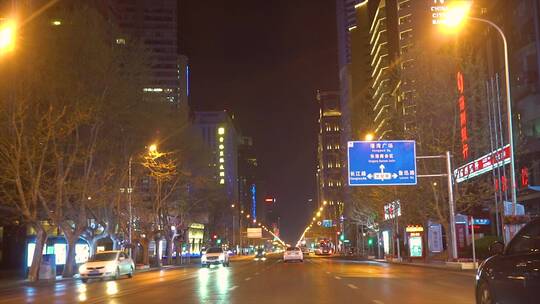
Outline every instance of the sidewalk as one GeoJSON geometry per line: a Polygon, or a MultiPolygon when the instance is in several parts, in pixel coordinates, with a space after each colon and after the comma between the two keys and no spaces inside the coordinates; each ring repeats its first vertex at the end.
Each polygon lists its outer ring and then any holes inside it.
{"type": "Polygon", "coordinates": [[[370,259],[366,257],[345,256],[336,257],[338,258],[346,260],[357,261],[372,261],[389,264],[403,265],[408,266],[421,267],[446,270],[473,274],[477,271],[472,267],[474,266],[472,262],[448,262],[440,260],[432,260],[426,261],[422,260],[402,261],[382,259],[370,259]]]}
{"type": "MultiPolygon", "coordinates": [[[[1,271],[0,274],[0,291],[24,285],[35,286],[40,286],[58,283],[60,282],[67,281],[78,280],[78,273],[71,278],[65,278],[60,275],[57,275],[55,280],[40,280],[36,282],[30,282],[26,279],[23,279],[19,276],[15,275],[11,276],[6,272],[1,271]]],[[[199,259],[192,259],[190,264],[172,265],[166,265],[159,267],[152,267],[138,268],[135,270],[135,274],[142,273],[165,270],[190,267],[194,267],[199,266],[199,259]]]]}
{"type": "Polygon", "coordinates": [[[403,265],[429,268],[440,269],[455,271],[464,272],[474,274],[476,271],[472,262],[449,262],[437,260],[424,261],[424,260],[401,261],[380,259],[372,259],[375,261],[383,263],[403,265]]]}

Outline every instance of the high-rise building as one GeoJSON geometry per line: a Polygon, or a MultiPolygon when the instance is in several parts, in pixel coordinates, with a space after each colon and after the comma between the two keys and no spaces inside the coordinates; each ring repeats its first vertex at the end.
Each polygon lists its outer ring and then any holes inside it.
{"type": "Polygon", "coordinates": [[[135,40],[139,41],[149,53],[148,60],[149,71],[148,80],[143,89],[147,96],[164,100],[176,104],[187,102],[189,90],[189,70],[187,58],[180,54],[178,43],[179,32],[178,19],[178,0],[108,0],[111,11],[112,17],[124,35],[116,38],[116,44],[128,44],[135,40]]]}
{"type": "Polygon", "coordinates": [[[336,224],[343,211],[343,194],[342,192],[344,187],[342,175],[342,168],[344,164],[341,151],[341,113],[339,101],[340,95],[339,91],[318,91],[316,96],[320,107],[318,146],[318,173],[319,207],[326,201],[327,209],[327,216],[336,224]]]}
{"type": "Polygon", "coordinates": [[[258,163],[254,149],[252,137],[242,136],[239,138],[238,155],[238,179],[239,201],[241,208],[245,212],[247,212],[253,216],[257,217],[257,210],[258,180],[257,176],[258,167],[258,163]]]}
{"type": "Polygon", "coordinates": [[[238,137],[236,129],[232,119],[226,111],[212,111],[208,112],[194,112],[194,124],[201,132],[203,140],[212,152],[212,163],[210,164],[215,170],[215,175],[216,183],[225,187],[227,197],[231,204],[237,203],[239,198],[238,185],[238,137]]]}

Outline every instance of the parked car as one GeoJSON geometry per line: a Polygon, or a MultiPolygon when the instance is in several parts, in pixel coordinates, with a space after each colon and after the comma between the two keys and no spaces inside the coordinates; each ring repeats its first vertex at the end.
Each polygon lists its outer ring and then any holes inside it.
{"type": "Polygon", "coordinates": [[[540,288],[540,218],[530,222],[521,229],[509,243],[506,249],[503,243],[496,242],[490,246],[490,253],[494,255],[485,260],[480,266],[477,272],[476,279],[476,301],[478,304],[511,303],[538,303],[538,299],[540,288]]]}
{"type": "Polygon", "coordinates": [[[222,248],[218,247],[211,247],[210,249],[209,247],[201,257],[201,266],[204,267],[209,267],[212,265],[220,265],[220,264],[226,267],[230,265],[229,259],[229,255],[226,251],[225,253],[222,248]]]}
{"type": "Polygon", "coordinates": [[[103,251],[96,254],[85,263],[79,267],[79,271],[80,277],[83,282],[87,282],[88,279],[97,278],[112,278],[117,279],[122,275],[126,275],[130,278],[132,277],[135,269],[134,261],[122,251],[103,251]]]}
{"type": "Polygon", "coordinates": [[[300,248],[296,247],[288,247],[285,251],[283,256],[283,260],[285,263],[289,261],[298,261],[303,262],[303,254],[300,248]]]}

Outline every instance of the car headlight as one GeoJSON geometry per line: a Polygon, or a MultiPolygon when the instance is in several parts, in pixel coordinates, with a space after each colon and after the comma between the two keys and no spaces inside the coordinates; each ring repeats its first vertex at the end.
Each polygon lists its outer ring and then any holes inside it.
{"type": "Polygon", "coordinates": [[[87,268],[86,270],[86,264],[85,266],[84,264],[80,266],[79,269],[79,273],[81,273],[86,272],[87,268]]]}

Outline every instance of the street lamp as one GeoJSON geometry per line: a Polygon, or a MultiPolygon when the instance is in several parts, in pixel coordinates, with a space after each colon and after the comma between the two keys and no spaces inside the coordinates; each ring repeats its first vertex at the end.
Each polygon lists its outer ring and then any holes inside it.
{"type": "Polygon", "coordinates": [[[373,133],[369,133],[365,135],[365,140],[368,141],[372,141],[374,139],[374,135],[373,133]]]}
{"type": "Polygon", "coordinates": [[[4,23],[0,28],[0,55],[7,53],[13,50],[15,46],[16,29],[16,25],[15,21],[11,20],[6,20],[8,21],[4,21],[4,23]]]}
{"type": "Polygon", "coordinates": [[[148,149],[150,153],[156,153],[157,151],[157,145],[155,144],[151,144],[148,149]]]}
{"type": "Polygon", "coordinates": [[[517,191],[516,187],[515,164],[514,142],[513,135],[513,121],[510,80],[508,45],[506,36],[500,27],[491,21],[481,18],[468,16],[470,9],[470,3],[464,3],[464,5],[457,5],[449,8],[448,12],[446,15],[447,20],[444,24],[448,26],[451,29],[457,30],[463,23],[465,19],[481,22],[487,24],[495,29],[502,39],[504,48],[505,76],[506,95],[507,117],[507,127],[510,149],[510,165],[511,187],[511,191],[513,210],[513,214],[516,215],[517,211],[517,191]]]}

